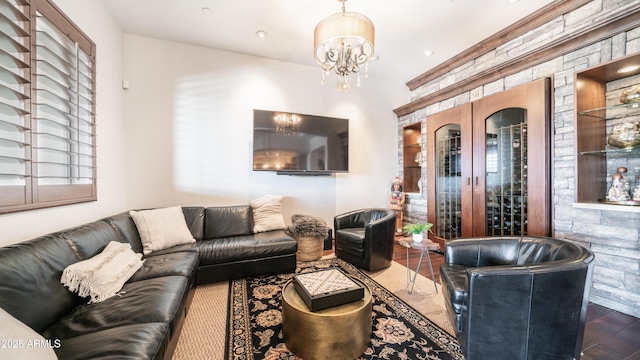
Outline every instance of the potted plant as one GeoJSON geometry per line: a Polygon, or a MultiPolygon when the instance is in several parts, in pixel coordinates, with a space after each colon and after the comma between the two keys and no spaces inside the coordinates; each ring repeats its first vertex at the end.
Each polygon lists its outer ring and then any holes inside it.
{"type": "Polygon", "coordinates": [[[403,229],[408,233],[412,233],[412,238],[414,242],[422,242],[423,240],[423,232],[429,230],[427,231],[432,232],[430,228],[434,225],[430,223],[415,223],[413,224],[408,224],[404,225],[403,229]]]}

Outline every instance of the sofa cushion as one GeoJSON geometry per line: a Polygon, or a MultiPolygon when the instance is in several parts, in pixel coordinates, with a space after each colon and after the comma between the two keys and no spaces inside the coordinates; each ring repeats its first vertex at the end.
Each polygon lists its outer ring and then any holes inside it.
{"type": "Polygon", "coordinates": [[[184,311],[185,301],[188,291],[188,281],[186,277],[180,276],[168,276],[164,277],[149,279],[125,284],[120,295],[109,298],[99,303],[91,304],[82,304],[63,316],[43,333],[45,337],[50,338],[65,339],[121,326],[151,322],[160,322],[169,323],[171,333],[180,319],[180,313],[184,311]]]}
{"type": "Polygon", "coordinates": [[[126,242],[130,244],[135,253],[143,253],[143,248],[139,233],[132,217],[127,213],[122,213],[103,219],[102,220],[111,226],[118,234],[122,242],[126,242]]]}
{"type": "Polygon", "coordinates": [[[197,251],[181,251],[172,253],[158,254],[153,253],[149,256],[145,257],[144,263],[140,269],[130,278],[129,282],[133,282],[138,281],[166,276],[184,276],[193,280],[197,271],[199,260],[197,251]]]}
{"type": "Polygon", "coordinates": [[[135,223],[141,238],[144,255],[153,251],[165,249],[177,245],[195,242],[194,238],[187,226],[184,215],[180,206],[173,206],[175,207],[162,208],[150,210],[136,211],[129,211],[135,223]]]}
{"type": "Polygon", "coordinates": [[[53,348],[55,346],[61,346],[53,341],[57,341],[53,338],[50,346],[44,346],[46,342],[45,338],[1,308],[0,309],[0,338],[0,353],[4,359],[25,359],[58,360],[53,348]],[[37,342],[37,344],[44,344],[41,346],[29,346],[28,342],[37,342]]]}
{"type": "Polygon", "coordinates": [[[204,231],[205,211],[205,207],[182,207],[183,212],[187,226],[195,240],[198,241],[204,239],[204,231]]]}
{"type": "Polygon", "coordinates": [[[266,257],[295,254],[297,247],[297,242],[282,230],[277,230],[252,235],[221,238],[210,241],[197,242],[195,245],[200,255],[200,266],[233,262],[238,261],[261,259],[266,257]]]}
{"type": "Polygon", "coordinates": [[[31,328],[40,333],[83,300],[71,292],[60,283],[60,278],[64,269],[69,265],[79,260],[65,238],[57,234],[51,234],[28,241],[8,246],[0,249],[0,306],[19,320],[31,328]]]}
{"type": "Polygon", "coordinates": [[[122,241],[119,236],[117,231],[108,224],[102,221],[95,221],[56,233],[65,239],[69,245],[76,254],[78,261],[85,260],[94,256],[102,251],[110,241],[122,241]]]}
{"type": "Polygon", "coordinates": [[[90,297],[89,303],[93,303],[102,301],[114,295],[121,289],[124,284],[142,265],[141,254],[132,251],[130,244],[111,241],[102,252],[89,259],[75,263],[67,267],[63,272],[61,277],[61,281],[70,291],[77,292],[80,297],[90,297]]]}
{"type": "Polygon", "coordinates": [[[253,232],[256,233],[274,230],[284,229],[285,227],[284,219],[282,213],[282,196],[272,195],[266,195],[250,202],[253,213],[253,232]]]}
{"type": "Polygon", "coordinates": [[[275,256],[295,254],[297,250],[297,242],[283,230],[276,230],[272,231],[260,233],[254,235],[255,242],[255,258],[262,258],[275,256]]]}
{"type": "Polygon", "coordinates": [[[235,236],[249,235],[253,233],[253,227],[252,210],[250,206],[245,205],[239,206],[215,207],[210,207],[205,210],[205,224],[204,231],[205,239],[211,239],[235,236]]]}
{"type": "Polygon", "coordinates": [[[224,263],[255,258],[255,238],[251,235],[228,237],[211,240],[196,242],[195,246],[198,250],[200,261],[200,266],[220,263],[224,263]]]}
{"type": "Polygon", "coordinates": [[[152,323],[143,323],[120,326],[100,331],[84,334],[62,340],[61,348],[56,349],[57,356],[61,359],[70,360],[103,359],[165,359],[165,353],[170,337],[169,325],[165,323],[156,322],[152,323]]]}

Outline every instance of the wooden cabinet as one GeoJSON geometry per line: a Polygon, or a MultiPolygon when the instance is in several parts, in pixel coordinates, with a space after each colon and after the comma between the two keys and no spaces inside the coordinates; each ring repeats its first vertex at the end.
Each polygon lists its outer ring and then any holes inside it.
{"type": "Polygon", "coordinates": [[[418,183],[422,176],[422,134],[421,123],[416,123],[403,128],[403,186],[404,192],[414,193],[421,192],[418,183]]]}
{"type": "Polygon", "coordinates": [[[427,137],[428,221],[434,224],[434,240],[445,247],[446,240],[462,237],[512,235],[550,235],[551,212],[550,197],[550,158],[549,147],[550,79],[542,79],[483,99],[435,114],[427,118],[427,137]]]}
{"type": "MultiPolygon", "coordinates": [[[[575,78],[576,126],[576,203],[590,203],[605,202],[607,190],[611,176],[617,167],[636,163],[640,157],[640,149],[620,149],[607,144],[607,137],[614,124],[624,121],[629,117],[639,119],[640,115],[634,104],[626,105],[620,103],[620,95],[623,89],[633,85],[637,86],[640,82],[640,53],[576,73],[575,78]],[[633,70],[626,72],[619,72],[625,68],[633,70]],[[631,80],[628,84],[625,79],[631,80]],[[614,86],[615,82],[621,83],[614,86]]],[[[630,201],[624,205],[640,205],[640,202],[630,201]]],[[[629,174],[633,177],[639,174],[629,174]]]]}

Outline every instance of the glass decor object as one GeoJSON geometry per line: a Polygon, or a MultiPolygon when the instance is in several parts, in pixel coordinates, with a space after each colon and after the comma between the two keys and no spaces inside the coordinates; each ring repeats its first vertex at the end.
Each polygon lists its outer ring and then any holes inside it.
{"type": "Polygon", "coordinates": [[[609,201],[626,201],[630,199],[629,192],[625,190],[624,180],[621,174],[617,173],[612,176],[611,185],[607,193],[606,199],[609,201]]]}
{"type": "Polygon", "coordinates": [[[631,188],[630,185],[630,179],[627,175],[628,168],[624,167],[618,167],[616,171],[622,176],[623,185],[625,192],[630,193],[631,188]]]}
{"type": "Polygon", "coordinates": [[[628,149],[640,147],[640,120],[634,119],[630,119],[628,120],[614,125],[608,138],[608,145],[623,149],[628,149]]]}

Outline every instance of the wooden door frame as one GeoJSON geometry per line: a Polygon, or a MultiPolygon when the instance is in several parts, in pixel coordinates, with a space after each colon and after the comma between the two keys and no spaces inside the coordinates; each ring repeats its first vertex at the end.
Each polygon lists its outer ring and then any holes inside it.
{"type": "MultiPolygon", "coordinates": [[[[551,236],[551,208],[550,137],[551,79],[543,78],[481,99],[473,102],[473,127],[474,131],[473,150],[476,159],[484,159],[486,154],[485,140],[486,126],[485,120],[492,115],[501,110],[511,108],[522,108],[527,109],[527,137],[529,145],[528,153],[544,156],[528,156],[527,163],[528,168],[527,179],[528,208],[537,220],[542,217],[543,221],[533,221],[529,217],[527,235],[551,236]]],[[[473,236],[486,236],[486,208],[484,199],[486,192],[485,161],[474,161],[473,168],[473,176],[478,179],[478,187],[474,189],[473,214],[476,218],[474,222],[473,236]]]]}
{"type": "MultiPolygon", "coordinates": [[[[461,229],[462,237],[466,237],[471,236],[472,226],[473,221],[472,216],[472,205],[471,186],[463,179],[471,177],[473,158],[473,153],[471,149],[473,131],[471,118],[472,114],[472,104],[469,103],[428,116],[426,121],[427,141],[426,152],[427,160],[427,178],[429,182],[427,184],[427,200],[432,199],[431,201],[427,201],[428,209],[427,208],[428,222],[436,224],[436,176],[435,178],[436,146],[435,135],[437,131],[445,125],[454,124],[460,125],[461,133],[461,143],[462,159],[470,159],[461,163],[462,199],[462,218],[470,220],[462,222],[463,228],[461,229]]],[[[437,242],[444,251],[445,245],[445,240],[430,233],[429,238],[433,241],[437,242]]]]}

